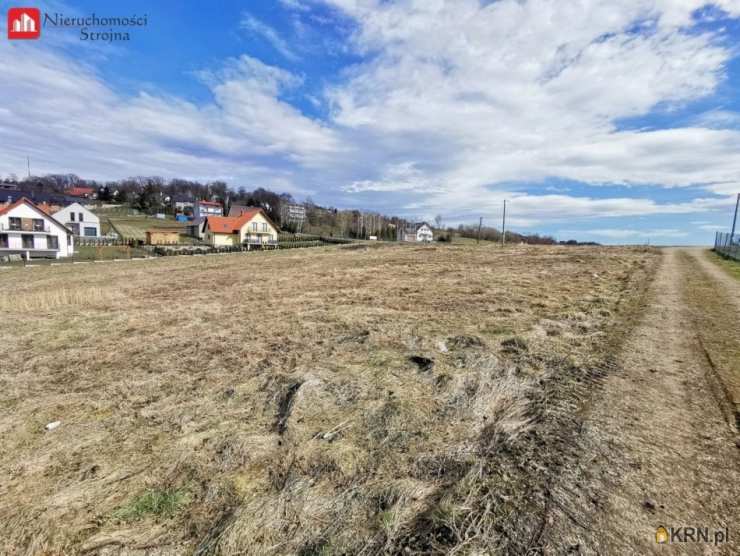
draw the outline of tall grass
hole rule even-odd
[[[91,307],[105,305],[111,302],[117,297],[113,290],[99,287],[75,288],[58,286],[52,289],[35,291],[24,293],[17,293],[0,297],[0,311],[11,312],[51,311],[62,307]]]

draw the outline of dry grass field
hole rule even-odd
[[[636,314],[659,257],[656,251],[637,248],[501,247],[485,245],[327,248],[54,267],[19,268],[0,271],[2,327],[0,335],[0,554],[233,554],[526,553],[539,545],[551,485],[573,455],[570,439],[580,425],[580,412],[598,390],[601,377],[615,369],[614,354]]]

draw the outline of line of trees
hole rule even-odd
[[[411,225],[407,220],[374,212],[341,209],[319,206],[309,198],[302,204],[306,208],[304,221],[290,220],[282,207],[297,203],[289,193],[277,193],[260,187],[250,191],[243,186],[232,191],[224,181],[201,182],[176,178],[168,180],[158,177],[133,177],[121,180],[101,182],[93,180],[85,180],[74,174],[51,174],[40,177],[33,177],[20,180],[12,174],[4,181],[19,184],[24,187],[50,192],[61,193],[73,186],[91,187],[96,190],[98,201],[105,203],[125,204],[148,214],[173,212],[173,199],[184,199],[218,201],[222,203],[226,215],[233,204],[261,207],[272,220],[288,231],[339,237],[366,238],[373,236],[385,240],[396,240],[400,231]],[[443,218],[439,215],[434,218],[437,239],[448,242],[454,234],[464,237],[495,241],[500,241],[501,233],[496,228],[461,225],[457,228],[443,228]],[[558,242],[553,238],[536,234],[527,235],[507,231],[507,241],[517,243],[522,242],[530,244],[554,244]]]
[[[502,238],[502,234],[500,230],[492,227],[482,227],[467,225],[460,225],[457,230],[458,235],[462,237],[491,241],[500,242]],[[506,233],[506,241],[513,243],[540,244],[550,245],[558,243],[553,237],[536,234],[524,234],[508,231]]]

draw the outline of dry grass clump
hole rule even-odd
[[[533,247],[397,247],[362,250],[332,248],[161,260],[140,266],[96,265],[96,276],[77,275],[79,293],[103,287],[105,304],[67,303],[50,312],[29,304],[17,326],[1,331],[0,433],[5,443],[0,465],[10,471],[0,477],[0,552],[77,551],[84,549],[158,553],[237,554],[523,553],[536,545],[549,482],[566,459],[580,404],[592,394],[614,335],[626,313],[625,301],[643,286],[655,260],[653,252],[633,249]],[[60,265],[31,276],[12,269],[0,276],[4,290],[31,299],[62,283],[66,289],[72,272]],[[56,430],[44,432],[45,423],[61,420]]]
[[[15,293],[11,295],[0,297],[0,311],[11,313],[48,312],[70,308],[107,308],[119,297],[118,292],[111,289],[100,287],[93,287],[79,288],[72,286],[55,285],[54,288]]]

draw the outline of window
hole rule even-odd
[[[252,222],[252,230],[256,232],[258,229],[258,223],[254,222],[253,224]]]
[[[29,234],[24,234],[20,237],[22,237],[22,247],[25,249],[33,249],[34,247],[34,236]]]
[[[78,214],[78,220],[79,222],[83,222],[83,214],[84,213],[80,212]]]
[[[84,235],[93,237],[97,236],[97,231],[95,227],[84,227]]]
[[[0,234],[0,248],[8,248],[9,244],[8,243],[8,235],[6,234]]]
[[[267,223],[262,223],[262,230],[263,232],[267,232],[268,231],[268,227]]]
[[[9,220],[9,226],[11,230],[20,230],[21,228],[21,218],[17,217],[10,217]]]
[[[73,223],[75,220],[75,213],[73,212],[70,213],[70,218]]]
[[[59,247],[58,240],[58,236],[49,235],[47,237],[46,235],[47,243],[47,248],[50,249],[58,249]]]
[[[42,219],[33,219],[33,230],[36,231],[43,231],[44,229],[44,220]]]

